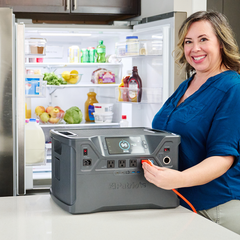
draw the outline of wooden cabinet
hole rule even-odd
[[[31,13],[35,12],[40,13],[52,13],[56,12],[61,13],[70,13],[70,0],[50,0],[52,1],[46,0],[40,0],[42,1],[36,0],[21,1],[17,0],[0,0],[0,7],[10,7],[12,8],[14,13],[25,12]],[[67,6],[67,2],[69,2],[69,7]]]
[[[207,3],[207,10],[215,10],[222,13],[227,17],[231,27],[232,27],[234,33],[238,44],[240,47],[240,39],[239,20],[240,2],[240,1],[232,0],[208,0]]]
[[[10,7],[12,8],[16,18],[23,18],[33,19],[33,22],[62,23],[62,22],[69,23],[69,22],[76,23],[107,24],[112,21],[123,20],[129,19],[141,15],[141,0],[90,0],[50,0],[27,0],[23,1],[15,0],[0,0],[0,7]]]

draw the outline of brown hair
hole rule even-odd
[[[227,18],[222,14],[218,12],[214,11],[208,11],[210,12],[202,11],[194,13],[185,20],[182,25],[178,33],[179,41],[175,50],[176,52],[176,58],[175,62],[181,66],[182,69],[185,66],[188,78],[195,70],[187,61],[184,54],[184,43],[185,37],[191,25],[195,22],[204,20],[210,22],[214,30],[220,44],[222,46],[221,51],[222,57],[222,61],[221,65],[224,65],[228,69],[236,71],[240,74],[240,58],[239,49],[233,33],[232,29],[229,24]]]

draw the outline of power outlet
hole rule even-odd
[[[118,167],[121,168],[125,168],[126,166],[126,160],[118,160]]]
[[[115,161],[113,160],[108,160],[107,163],[107,168],[114,168],[115,166]]]
[[[91,166],[92,162],[92,160],[90,159],[83,159],[83,166]]]
[[[137,167],[137,160],[130,160],[129,165],[131,167]]]

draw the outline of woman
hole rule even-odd
[[[240,163],[239,159],[240,143],[240,74],[240,57],[237,45],[230,27],[226,19],[222,14],[215,12],[196,12],[185,20],[179,32],[178,56],[177,60],[181,65],[186,66],[186,71],[189,78],[183,82],[155,116],[152,123],[152,128],[173,132],[182,136],[179,152],[179,171],[171,169],[143,164],[145,178],[150,182],[163,189],[179,188],[179,192],[193,204],[198,213],[227,228],[240,234]],[[181,202],[183,206],[188,207],[185,203]]]

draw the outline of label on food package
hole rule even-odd
[[[115,74],[109,72],[106,72],[99,74],[98,82],[99,84],[110,83],[115,83]]]
[[[94,106],[93,105],[89,105],[88,108],[89,119],[92,121],[94,120],[94,114],[93,116],[94,110]]]

